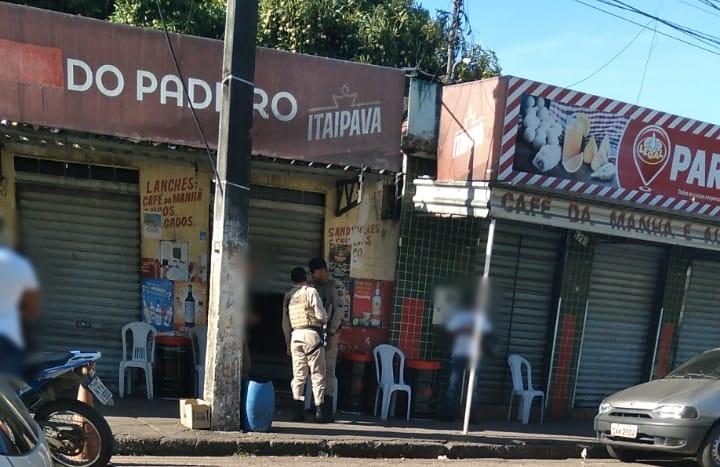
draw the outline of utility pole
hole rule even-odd
[[[453,10],[451,23],[448,40],[448,57],[446,69],[446,79],[450,79],[453,72],[454,60],[456,48],[458,44],[460,24],[460,16],[463,0],[453,0]]]
[[[228,0],[227,5],[222,76],[222,100],[218,146],[211,256],[208,334],[204,396],[212,408],[212,430],[240,431],[242,427],[241,407],[242,403],[241,388],[244,332],[246,315],[247,275],[246,255],[248,239],[249,190],[250,182],[251,129],[253,112],[256,21],[257,13],[257,0]]]

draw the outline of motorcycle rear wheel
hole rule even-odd
[[[108,465],[114,449],[114,438],[111,430],[106,420],[92,407],[79,401],[70,399],[61,399],[49,403],[39,408],[35,414],[35,419],[46,431],[46,426],[51,427],[50,431],[57,427],[66,429],[68,436],[62,436],[62,439],[49,440],[51,454],[55,462],[68,467],[104,467]],[[52,445],[53,441],[60,442],[65,447],[61,448]],[[82,433],[79,437],[75,435]]]

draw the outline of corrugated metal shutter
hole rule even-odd
[[[720,261],[713,261],[693,260],[690,280],[685,299],[685,304],[678,339],[678,345],[675,357],[675,367],[696,355],[710,349],[720,347],[720,287],[718,287],[718,278],[720,278]]]
[[[607,396],[617,391],[642,382],[648,342],[650,328],[650,324],[655,304],[656,289],[665,250],[661,247],[628,243],[598,243],[595,248],[587,314],[574,406],[582,408],[594,408]]]
[[[512,385],[506,359],[506,354],[520,354],[530,362],[533,370],[533,385],[538,388],[544,388],[544,359],[548,345],[548,328],[554,308],[553,297],[553,286],[555,279],[557,255],[561,244],[562,232],[556,229],[531,225],[498,221],[496,225],[495,241],[490,271],[498,298],[497,305],[491,312],[492,323],[498,338],[503,356],[498,358],[484,357],[481,367],[479,385],[479,397],[481,402],[495,404],[507,401]],[[480,248],[480,272],[484,263],[484,248]],[[480,247],[485,245],[484,237]],[[485,227],[484,236],[488,233]]]
[[[306,267],[309,260],[322,254],[323,240],[324,207],[305,204],[257,199],[252,199],[249,226],[249,244],[257,266],[255,291],[282,294],[291,287],[289,275],[293,267]]]
[[[137,195],[90,191],[34,185],[18,184],[19,224],[23,249],[36,266],[41,283],[43,299],[43,318],[41,326],[41,344],[45,350],[56,352],[73,350],[100,351],[104,354],[98,366],[98,374],[112,386],[117,386],[119,360],[122,358],[121,329],[127,323],[138,319],[140,307],[140,247],[139,204]]]

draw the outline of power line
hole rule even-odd
[[[582,0],[571,0],[573,1],[598,11],[646,29],[649,29],[649,22],[647,27],[643,24],[628,18],[590,4]],[[698,49],[703,50],[712,54],[720,56],[720,52],[716,50],[710,49],[698,44],[661,31],[657,31],[658,34],[685,44]]]
[[[636,104],[638,104],[643,90],[645,80],[650,59],[655,45],[657,33],[657,22],[656,20],[651,43],[644,66],[643,72],[638,92],[636,99]]]
[[[220,190],[221,196],[224,196],[222,184],[218,173],[206,135],[198,118],[196,110],[189,96],[188,90],[185,85],[185,80],[181,71],[180,66],[175,53],[165,19],[160,2],[160,0],[155,0],[166,40],[176,71],[181,82],[181,87],[196,126],[203,141],[206,150],[207,156],[214,174],[216,182],[216,187]]]
[[[709,14],[720,18],[720,14],[716,12],[705,9],[686,0],[677,0],[677,1],[690,7],[700,11],[706,14]],[[704,4],[702,0],[699,1]]]
[[[720,37],[716,36],[676,23],[639,9],[620,0],[595,0],[595,1],[621,10],[640,15],[659,22],[673,29],[683,33],[712,47],[717,48],[720,44]]]
[[[653,21],[649,21],[622,49],[601,66],[593,72],[584,78],[576,82],[566,86],[564,86],[568,88],[573,87],[586,81],[590,79],[596,75],[604,69],[614,61],[632,45],[640,36],[645,30],[645,28]]]

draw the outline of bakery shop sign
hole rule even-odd
[[[556,227],[632,238],[707,249],[720,250],[720,225],[680,219],[659,214],[628,209],[604,206],[544,195],[499,188],[493,188],[490,203],[492,217],[549,225]]]
[[[609,99],[518,78],[510,77],[507,81],[502,143],[499,153],[497,179],[515,185],[526,185],[602,198],[610,202],[634,203],[699,215],[716,216],[720,211],[720,126],[673,115]]]
[[[143,140],[201,147],[205,144],[188,107],[194,108],[203,131],[212,147],[216,147],[223,80],[221,75],[223,55],[222,41],[172,34],[170,39],[180,68],[179,72],[169,51],[165,36],[161,32],[121,25],[0,2],[0,118],[38,125]],[[256,48],[252,138],[254,154],[397,171],[402,167],[400,146],[405,78],[402,70]]]

